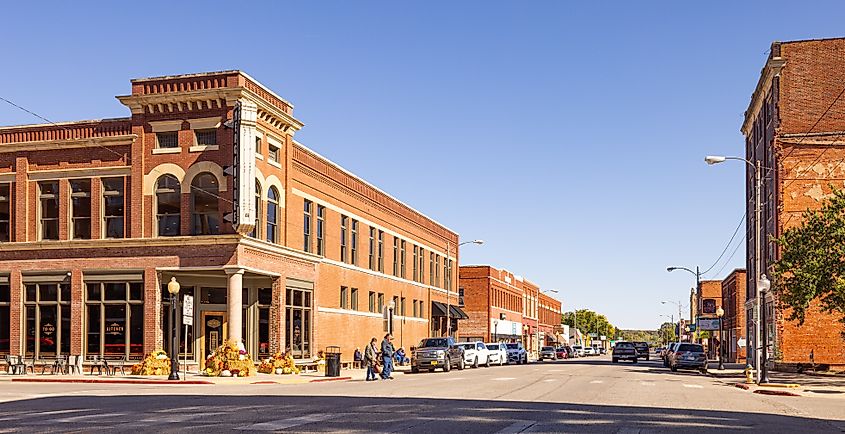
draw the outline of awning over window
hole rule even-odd
[[[448,310],[450,318],[463,319],[468,319],[468,315],[459,307],[454,305],[448,305],[448,306],[444,303],[434,301],[432,304],[432,317],[446,317]]]

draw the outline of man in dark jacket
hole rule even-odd
[[[385,335],[384,339],[381,344],[381,353],[383,364],[383,369],[381,375],[382,379],[394,379],[391,375],[393,370],[393,359],[395,350],[392,342],[393,336],[389,333]]]

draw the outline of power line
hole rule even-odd
[[[743,215],[729,241],[719,256],[710,267],[705,270],[700,274],[706,274],[716,266],[722,258],[729,248],[742,225],[745,220],[747,216],[747,210]]]

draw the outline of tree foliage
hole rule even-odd
[[[675,342],[677,339],[676,328],[676,324],[671,322],[664,322],[658,331],[659,337],[661,342],[666,343]]]
[[[791,308],[789,320],[797,320],[803,324],[807,310],[813,300],[818,300],[822,309],[827,312],[845,315],[845,194],[842,190],[834,189],[833,194],[820,209],[805,211],[802,216],[803,222],[798,226],[788,229],[776,240],[781,249],[781,259],[774,264],[773,275],[773,289],[776,293],[781,307]],[[845,318],[839,320],[845,324]]]
[[[616,327],[611,324],[605,316],[587,309],[577,310],[577,328],[582,334],[595,333],[612,338],[616,336],[617,331]],[[562,323],[574,328],[576,316],[574,312],[565,312],[562,316]]]

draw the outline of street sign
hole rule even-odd
[[[699,330],[710,330],[712,331],[719,330],[720,320],[718,319],[706,319],[698,318],[698,326]]]
[[[193,316],[193,309],[194,303],[193,296],[185,294],[183,298],[183,315],[186,316]]]
[[[746,339],[744,338],[739,338],[737,341],[737,345],[740,347],[745,347],[747,343]]]
[[[193,315],[183,315],[182,321],[183,325],[187,326],[190,325],[192,326],[193,324]]]

